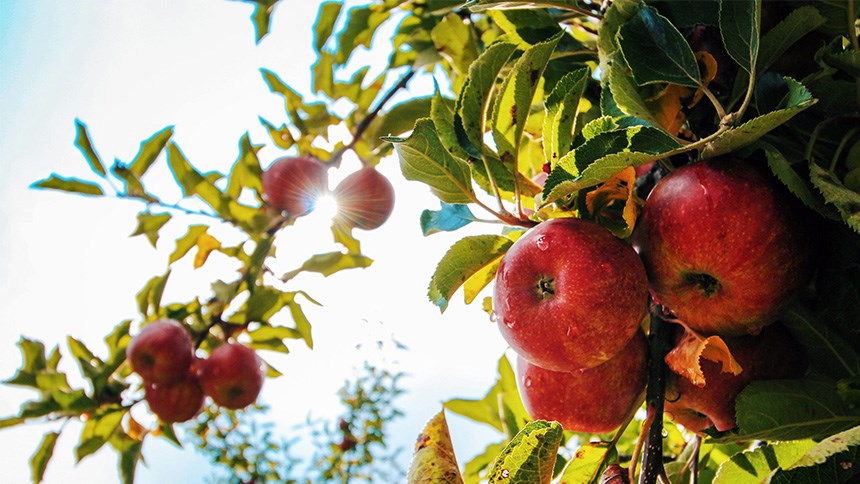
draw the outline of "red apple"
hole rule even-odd
[[[704,334],[734,335],[753,334],[776,319],[806,285],[813,273],[812,242],[804,210],[779,182],[751,161],[723,158],[702,161],[681,167],[660,181],[646,200],[634,237],[634,244],[643,259],[655,299],[673,312],[678,319],[693,330]]]
[[[639,330],[619,353],[609,360],[595,367],[569,372],[557,372],[540,368],[519,356],[517,363],[517,378],[523,404],[534,419],[558,421],[567,431],[597,433],[608,433],[622,424],[629,415],[645,387],[646,377],[647,343],[643,331]]]
[[[272,163],[263,173],[261,178],[264,196],[269,205],[278,211],[287,211],[290,215],[297,216],[305,214],[311,211],[317,198],[326,192],[328,185],[328,176],[326,167],[315,158],[303,156],[281,158]]]
[[[253,349],[240,344],[228,343],[216,348],[202,364],[200,368],[199,380],[205,394],[211,397],[216,404],[231,409],[238,409],[243,408],[255,402],[263,384],[264,378],[263,361],[258,357]]]
[[[145,398],[151,411],[158,416],[161,421],[169,423],[186,421],[196,416],[203,407],[204,399],[203,391],[194,375],[188,374],[185,378],[177,382],[168,384],[150,383],[145,384]]]
[[[126,351],[126,355],[132,370],[140,375],[145,382],[163,384],[174,383],[184,379],[189,370],[193,357],[193,346],[189,334],[181,324],[173,320],[159,320],[146,325],[130,342]]]
[[[705,359],[700,360],[705,380],[704,387],[697,387],[686,378],[673,374],[670,379],[671,383],[666,395],[665,412],[673,421],[696,433],[713,426],[720,432],[736,427],[735,406],[737,396],[751,381],[800,377],[806,367],[805,358],[797,343],[783,326],[777,323],[766,327],[759,335],[749,335],[732,338],[723,338],[732,354],[743,370],[740,374],[723,373],[721,364]]]
[[[390,216],[394,207],[394,188],[388,179],[371,166],[367,166],[349,175],[340,182],[333,192],[338,204],[338,211],[337,220],[349,226],[367,230],[375,229],[382,225]]]
[[[570,371],[599,365],[620,352],[637,330],[646,312],[648,295],[646,275],[640,259],[632,248],[595,223],[575,218],[548,220],[533,228],[514,243],[502,259],[495,280],[493,307],[501,334],[516,352],[537,366],[556,371]]]

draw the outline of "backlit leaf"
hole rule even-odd
[[[193,267],[196,269],[203,266],[212,252],[222,247],[219,240],[205,232],[200,234],[196,242],[197,252],[194,259]]]
[[[790,467],[816,444],[810,439],[790,442],[777,442],[739,453],[721,464],[714,480],[714,484],[758,484],[767,481],[773,470]]]
[[[91,141],[86,124],[76,118],[75,122],[76,132],[75,144],[84,156],[92,170],[103,177],[106,177],[106,171],[103,163],[94,148]]]
[[[30,466],[32,482],[37,483],[42,482],[46,468],[53,454],[56,442],[59,436],[59,432],[48,432],[44,434],[39,446],[31,457],[29,462]]]
[[[167,143],[173,135],[173,127],[166,127],[141,143],[139,151],[129,166],[130,171],[138,178],[142,177],[147,171],[164,149]]]
[[[460,474],[445,416],[443,411],[435,415],[425,426],[418,438],[414,448],[412,460],[408,471],[407,480],[408,484],[462,484],[463,480]]]
[[[197,195],[214,209],[220,213],[226,211],[220,190],[210,181],[193,168],[175,143],[171,142],[168,146],[168,163],[173,174],[177,182],[180,186],[184,197],[189,197]]]
[[[573,457],[564,468],[558,480],[558,484],[588,484],[597,483],[606,467],[610,464],[618,460],[618,453],[614,446],[610,447],[605,443],[583,443],[576,451]]]
[[[467,225],[476,219],[466,204],[448,204],[441,201],[441,207],[439,211],[426,210],[422,211],[420,219],[423,235],[427,236],[440,231],[454,231]]]
[[[339,2],[323,2],[320,6],[314,25],[314,48],[319,53],[322,49],[331,35],[339,15],[343,4]]]
[[[328,253],[315,255],[303,263],[300,268],[289,272],[282,276],[282,280],[286,282],[302,272],[314,272],[319,273],[326,277],[341,270],[356,268],[365,268],[371,265],[372,259],[359,254],[346,254],[339,252],[332,252]]]
[[[516,434],[522,426],[532,420],[522,403],[516,381],[515,372],[507,357],[503,355],[497,363],[498,375],[495,383],[482,399],[452,399],[444,402],[445,408],[450,411],[456,413],[476,422],[487,424],[499,431],[512,436]],[[505,405],[514,418],[513,426],[508,422],[502,420],[500,405]]]
[[[573,131],[579,112],[579,103],[585,89],[590,72],[588,68],[582,68],[570,72],[560,79],[544,102],[545,114],[543,128],[543,142],[545,158],[549,163],[554,167],[558,159],[569,151],[573,136]]]
[[[86,422],[82,431],[79,443],[75,449],[75,456],[77,462],[99,450],[111,437],[117,431],[123,418],[128,411],[128,409],[120,407],[106,407],[90,417]]]
[[[204,225],[190,225],[186,234],[178,239],[176,241],[176,247],[167,260],[169,265],[185,256],[191,249],[197,245],[197,241],[200,236],[207,231],[208,226]]]
[[[103,189],[98,185],[94,183],[81,180],[74,178],[65,178],[53,173],[49,178],[33,183],[30,188],[38,188],[60,190],[84,195],[97,196],[105,195]]]
[[[559,445],[563,436],[563,429],[558,422],[535,421],[526,425],[511,441],[497,458],[488,474],[488,483],[493,484],[548,484],[552,478]]]
[[[171,219],[171,215],[168,213],[153,214],[148,212],[142,212],[137,214],[137,220],[138,224],[131,236],[145,235],[154,249],[155,247],[159,236],[158,231]]]
[[[432,302],[438,306],[443,313],[446,308],[450,299],[459,287],[470,277],[484,267],[503,256],[513,242],[507,237],[492,235],[467,236],[457,242],[450,248],[439,262],[429,285],[428,296]]]

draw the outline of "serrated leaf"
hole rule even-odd
[[[134,159],[129,166],[132,173],[139,179],[144,175],[164,149],[167,143],[173,135],[173,127],[171,126],[163,129],[142,142],[138,152]]]
[[[311,330],[311,325],[304,312],[296,300],[296,296],[301,295],[306,299],[319,307],[321,305],[304,292],[299,291],[284,293],[283,298],[289,309],[292,318],[295,324],[295,329],[302,337],[308,348],[313,349],[313,340]]]
[[[445,16],[432,28],[430,35],[439,54],[446,59],[457,72],[465,74],[468,70],[470,65],[477,59],[479,52],[475,31],[470,23],[466,23],[457,13],[451,12]]]
[[[639,93],[638,89],[629,73],[629,69],[620,53],[618,53],[607,62],[608,68],[606,72],[608,76],[608,87],[610,90],[615,104],[624,114],[642,119],[649,124],[655,126],[659,126],[659,124]]]
[[[342,3],[338,2],[325,2],[320,5],[314,24],[314,50],[319,53],[325,45],[332,33],[342,7]]]
[[[856,232],[860,233],[860,195],[844,186],[840,180],[828,171],[814,163],[810,163],[810,178],[813,184],[821,193],[826,201],[834,205],[839,212],[844,222]]]
[[[837,334],[808,309],[800,304],[795,304],[787,310],[780,320],[791,333],[796,341],[803,347],[806,354],[811,355],[810,364],[815,368],[833,378],[848,378],[860,375],[860,356],[858,356],[857,350]]]
[[[420,181],[429,185],[433,193],[442,201],[448,203],[468,203],[474,200],[474,193],[471,182],[470,166],[465,162],[452,156],[444,147],[439,139],[432,121],[428,117],[417,121],[411,135],[407,138],[388,137],[383,139],[394,144],[400,160],[401,169],[405,178],[409,180]]]
[[[810,467],[821,464],[839,453],[849,450],[849,447],[855,447],[860,446],[860,427],[855,427],[829,437],[811,447],[807,451],[801,458],[797,459],[789,469],[793,469],[803,467]]]
[[[145,235],[154,249],[155,248],[159,237],[158,231],[171,219],[171,215],[168,213],[154,214],[147,212],[141,212],[137,214],[137,227],[130,236]]]
[[[814,6],[806,5],[793,10],[778,24],[762,36],[761,45],[756,67],[759,72],[765,71],[796,42],[825,23],[825,19]]]
[[[759,142],[759,146],[764,150],[767,159],[768,165],[776,177],[799,199],[809,208],[815,211],[826,218],[833,220],[838,220],[838,216],[834,213],[832,209],[826,206],[819,195],[813,192],[811,187],[806,180],[797,173],[792,167],[788,161],[778,149],[769,143]]]
[[[303,263],[301,267],[297,269],[284,274],[281,279],[285,282],[293,278],[301,272],[312,272],[319,273],[326,277],[341,270],[356,268],[365,268],[370,266],[373,260],[360,254],[347,254],[340,252],[331,252],[323,254],[316,254]]]
[[[488,445],[483,451],[477,455],[464,465],[463,478],[467,484],[477,483],[481,482],[482,475],[483,471],[489,467],[493,462],[498,454],[503,450],[504,445],[500,443],[494,443]]]
[[[442,312],[446,309],[451,297],[464,282],[479,270],[503,256],[513,242],[507,237],[492,235],[467,236],[457,242],[450,248],[439,262],[429,285],[428,296],[433,303],[439,307]]]
[[[42,482],[46,468],[53,454],[56,442],[59,436],[59,432],[48,432],[44,434],[39,446],[31,457],[29,462],[32,482],[37,483]]]
[[[811,439],[791,442],[778,442],[742,452],[735,455],[721,464],[712,484],[759,484],[767,481],[770,474],[776,469],[787,468],[793,464],[815,445]]]
[[[761,0],[720,0],[719,26],[724,45],[729,55],[748,73],[752,72],[756,66],[759,48],[761,5]]]
[[[847,407],[836,392],[835,383],[815,380],[771,380],[767,381],[754,381],[738,395],[736,404],[739,435],[730,437],[735,440],[774,440],[821,439],[860,424],[860,413]]]
[[[664,82],[691,87],[697,87],[701,85],[699,68],[694,53],[684,38],[674,25],[654,8],[649,6],[643,6],[635,15],[622,25],[618,33],[617,41],[626,62],[631,69],[633,78],[640,86],[653,83]]]
[[[454,231],[467,225],[476,219],[467,205],[463,204],[448,204],[441,201],[441,207],[439,211],[427,210],[422,211],[420,218],[420,223],[424,237],[441,231]]]
[[[104,195],[103,189],[98,185],[92,182],[85,181],[75,178],[65,178],[53,173],[49,178],[33,183],[30,188],[52,189],[92,196],[100,196]]]
[[[535,421],[528,424],[522,429],[516,435],[497,458],[488,474],[488,484],[548,484],[552,478],[559,445],[563,436],[562,426],[557,422]]]
[[[406,481],[410,484],[437,484],[441,483],[454,484],[462,484],[463,480],[460,474],[445,416],[444,411],[439,411],[425,426],[418,438],[415,446]]]
[[[579,112],[579,104],[584,92],[591,71],[586,67],[569,72],[558,81],[544,103],[545,113],[543,128],[543,142],[545,159],[554,167],[558,159],[569,151],[573,136],[573,131]]]
[[[171,264],[185,256],[191,249],[197,245],[197,241],[200,236],[207,231],[208,226],[204,225],[190,225],[186,234],[176,240],[176,246],[174,250],[170,255],[168,259],[168,264]]]
[[[96,452],[107,442],[120,426],[122,419],[128,411],[128,409],[117,407],[106,408],[91,416],[86,422],[82,431],[79,443],[75,449],[75,453],[76,461],[79,462],[84,458]]]
[[[562,32],[547,41],[540,43],[526,50],[520,58],[516,61],[504,80],[495,101],[492,122],[492,132],[501,161],[517,160],[524,127],[529,114],[533,98],[550,57],[563,34]],[[514,173],[518,172],[514,164]]]
[[[275,126],[264,118],[260,117],[258,119],[267,130],[272,140],[277,146],[283,150],[286,150],[290,148],[295,144],[295,140],[289,128],[286,124],[282,124],[279,128]]]
[[[84,156],[92,170],[103,177],[106,177],[106,171],[103,163],[94,148],[91,141],[86,124],[77,119],[75,121],[76,133],[75,144]]]
[[[382,137],[399,136],[412,129],[418,119],[426,118],[431,112],[432,97],[420,97],[405,101],[390,107],[377,118],[377,122],[373,125],[370,131],[365,138],[369,145],[373,147],[379,146],[383,142],[378,138]]]
[[[724,340],[719,336],[704,337],[685,328],[684,336],[665,357],[666,363],[673,372],[688,379],[696,386],[704,387],[707,383],[701,367],[701,358],[721,364],[721,373],[741,374],[742,368],[732,355]]]
[[[710,158],[734,151],[750,144],[775,128],[787,122],[797,114],[817,102],[803,85],[790,78],[785,78],[789,88],[789,92],[782,104],[784,107],[752,119],[739,126],[726,130],[703,147],[701,154],[701,158]]]
[[[618,452],[614,446],[609,447],[606,443],[585,443],[579,447],[571,460],[567,463],[557,481],[560,484],[588,484],[597,483],[606,467],[610,464],[618,460]]]

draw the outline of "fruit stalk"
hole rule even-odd
[[[646,406],[649,419],[651,423],[642,457],[642,469],[639,480],[639,484],[652,484],[658,482],[658,478],[665,479],[665,470],[663,464],[662,446],[663,436],[663,405],[666,386],[667,368],[665,357],[672,347],[672,331],[669,325],[663,318],[663,310],[661,305],[652,305],[650,331],[648,336],[649,354],[647,373]]]

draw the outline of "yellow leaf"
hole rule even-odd
[[[732,355],[725,342],[718,336],[702,337],[686,328],[684,336],[665,358],[666,363],[675,373],[688,379],[695,385],[701,387],[706,385],[705,377],[701,368],[700,357],[711,361],[722,364],[722,372],[737,375],[741,373],[742,368]]]
[[[641,203],[635,193],[634,186],[636,175],[634,167],[627,167],[614,175],[597,188],[586,195],[586,208],[592,216],[601,217],[609,220],[618,219],[609,209],[616,202],[623,202],[620,216],[625,226],[619,230],[611,230],[620,237],[627,238],[633,231],[638,214],[638,209]]]
[[[412,460],[407,478],[408,484],[434,484],[445,483],[452,484],[457,483],[462,484],[463,480],[459,470],[445,417],[443,411],[435,415],[426,425],[416,442]]]
[[[211,253],[211,252],[220,248],[222,244],[217,239],[205,232],[198,237],[196,247],[197,245],[197,253],[195,257],[193,267],[196,269],[203,266]]]

